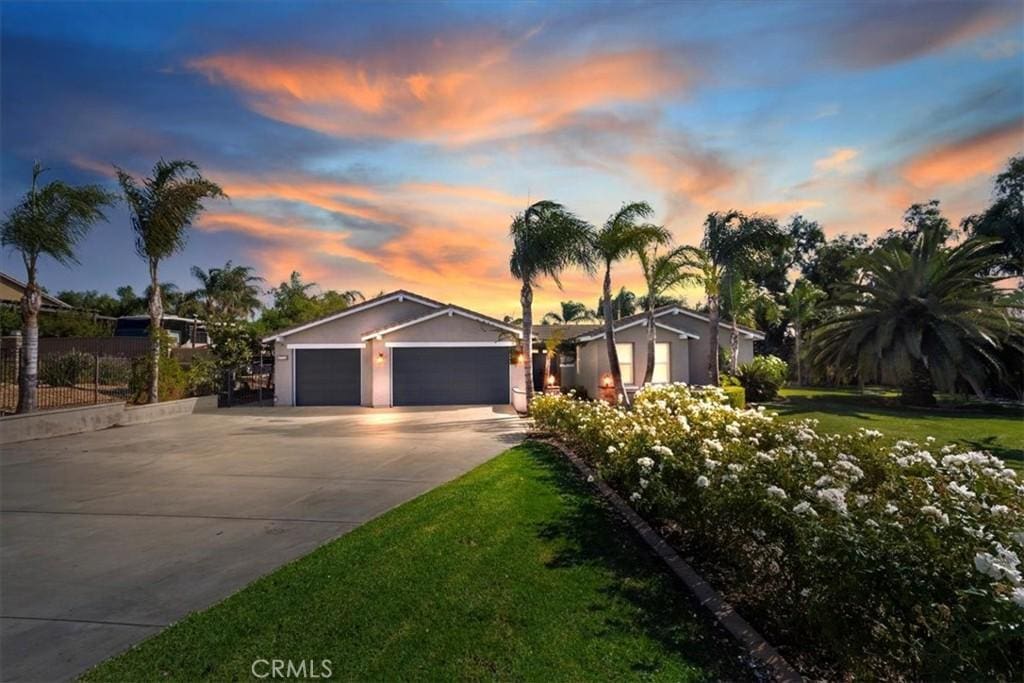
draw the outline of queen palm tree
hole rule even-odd
[[[1003,371],[997,355],[1013,334],[1021,334],[1021,321],[1011,316],[1012,302],[995,285],[999,275],[990,275],[993,258],[991,239],[971,238],[950,249],[936,230],[926,230],[917,236],[909,250],[898,244],[876,250],[864,259],[862,282],[849,283],[839,290],[833,304],[843,312],[820,326],[812,336],[812,362],[828,366],[841,376],[874,377],[883,373],[897,377],[901,387],[900,401],[909,405],[934,405],[936,389],[952,391],[958,378],[967,382],[979,396],[983,394],[983,382],[988,370]]]
[[[223,267],[206,270],[194,265],[191,270],[193,276],[202,283],[198,294],[204,305],[204,312],[207,319],[223,318],[231,320],[246,319],[262,307],[259,297],[264,279],[255,275],[252,267],[235,265],[229,259]]]
[[[748,217],[737,211],[731,210],[726,212],[712,212],[705,221],[704,234],[700,248],[688,247],[686,256],[687,264],[691,271],[691,281],[703,287],[707,301],[709,324],[708,366],[709,384],[719,385],[719,353],[718,334],[721,318],[720,298],[723,277],[727,271],[742,272],[781,236],[774,221],[757,216]]]
[[[25,196],[7,215],[0,230],[0,244],[20,253],[26,269],[26,283],[20,304],[22,321],[23,354],[19,369],[18,413],[33,412],[37,407],[38,357],[38,318],[42,305],[42,291],[36,281],[39,258],[45,255],[64,265],[76,263],[75,248],[94,223],[105,219],[103,209],[116,201],[116,197],[97,185],[71,186],[59,181],[52,181],[39,188],[38,179],[45,172],[40,163],[33,165],[31,188]]]
[[[513,248],[510,260],[510,273],[521,282],[521,302],[523,332],[522,347],[527,405],[531,403],[534,395],[533,378],[532,345],[533,328],[532,311],[533,289],[542,277],[550,277],[561,288],[559,276],[567,268],[577,264],[590,272],[594,268],[592,251],[593,227],[559,204],[549,200],[542,200],[531,205],[523,212],[514,217],[510,227]]]
[[[637,255],[640,262],[647,288],[644,307],[647,314],[647,357],[643,382],[646,385],[652,381],[655,367],[656,327],[655,311],[667,292],[687,282],[689,278],[685,268],[687,251],[685,247],[678,247],[667,252],[659,254],[656,246],[650,248],[637,250]]]
[[[619,210],[610,216],[602,227],[594,236],[594,251],[596,256],[604,265],[602,296],[606,345],[611,373],[616,393],[625,404],[629,405],[629,398],[623,385],[614,336],[614,321],[611,276],[612,264],[656,244],[667,244],[671,238],[669,231],[661,226],[637,222],[653,215],[653,209],[645,202],[625,203]]]
[[[723,299],[723,308],[730,322],[730,371],[734,373],[739,369],[739,325],[753,326],[757,325],[758,315],[769,324],[774,324],[780,318],[781,312],[777,302],[765,288],[758,286],[735,271],[727,271],[723,279],[722,289]]]
[[[588,309],[584,303],[575,301],[562,301],[560,304],[560,312],[549,312],[543,317],[542,322],[563,324],[578,323],[593,319],[593,312]]]
[[[803,353],[802,342],[806,327],[816,316],[820,303],[827,298],[827,294],[808,280],[801,278],[795,282],[786,298],[786,309],[787,315],[793,328],[794,342],[794,354],[796,366],[797,384],[802,386],[804,382],[803,367]]]
[[[145,179],[141,184],[120,168],[115,168],[124,197],[130,208],[132,226],[135,233],[137,254],[147,261],[152,290],[149,298],[150,332],[152,341],[150,381],[148,402],[153,403],[159,401],[159,361],[161,350],[161,323],[163,308],[158,272],[160,262],[181,250],[186,242],[187,229],[204,209],[203,200],[213,198],[227,198],[220,186],[202,176],[196,163],[185,160],[166,161],[162,159],[155,164],[152,177]]]

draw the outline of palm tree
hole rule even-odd
[[[710,385],[719,385],[719,329],[721,316],[720,303],[722,280],[727,271],[741,272],[780,237],[778,229],[774,221],[756,216],[748,217],[737,211],[730,210],[726,212],[712,212],[705,221],[705,232],[699,249],[691,247],[687,249],[687,264],[691,271],[691,281],[702,286],[706,295],[709,321],[708,368]]]
[[[802,362],[803,358],[802,341],[807,324],[815,317],[820,303],[828,297],[825,292],[806,279],[800,278],[794,284],[787,296],[786,303],[787,314],[793,327],[794,341],[794,354],[796,366],[797,384],[802,386],[804,382]]]
[[[638,250],[637,254],[647,287],[647,292],[644,302],[644,308],[647,313],[648,338],[647,343],[647,357],[643,385],[652,382],[655,365],[656,331],[655,311],[665,298],[665,293],[678,286],[687,282],[689,277],[685,269],[687,252],[685,247],[675,248],[665,253],[659,254],[656,247]]]
[[[589,271],[593,269],[592,241],[594,228],[556,202],[543,200],[535,203],[513,218],[510,230],[513,246],[510,262],[510,273],[521,282],[521,297],[523,336],[523,356],[527,407],[531,403],[534,395],[533,379],[532,346],[533,327],[532,316],[533,288],[543,276],[551,277],[560,288],[559,276],[568,267],[578,265]]]
[[[202,285],[199,293],[204,306],[205,317],[209,320],[220,318],[231,320],[246,319],[262,307],[259,297],[264,279],[255,275],[252,267],[235,265],[229,260],[222,268],[212,268],[206,271],[194,265],[191,270],[193,275]]]
[[[619,210],[608,218],[604,225],[594,236],[594,251],[596,256],[604,265],[602,296],[606,345],[615,392],[625,404],[629,405],[629,398],[623,385],[614,336],[614,320],[611,279],[612,264],[656,244],[667,244],[672,236],[665,227],[649,224],[639,224],[637,220],[649,218],[654,212],[647,202],[625,203]]]
[[[578,323],[593,319],[593,312],[586,308],[585,303],[574,301],[562,301],[560,304],[560,312],[549,312],[543,317],[542,322],[563,324]]]
[[[875,250],[863,262],[863,281],[844,285],[833,304],[843,312],[820,326],[812,336],[812,362],[829,366],[841,376],[871,377],[886,374],[897,377],[901,387],[900,401],[909,405],[934,405],[936,388],[950,392],[961,377],[981,396],[983,392],[983,382],[988,370],[1003,371],[997,355],[1010,336],[1022,332],[1022,322],[1011,316],[1012,303],[995,285],[999,275],[990,275],[993,259],[991,239],[973,237],[950,249],[936,230],[926,230],[919,234],[908,251],[902,244]]]
[[[47,255],[63,265],[76,263],[75,248],[95,222],[106,219],[102,210],[116,202],[116,197],[97,185],[71,186],[55,180],[39,188],[38,181],[45,169],[37,162],[33,167],[31,188],[22,200],[8,214],[0,230],[0,244],[20,253],[26,269],[26,284],[20,303],[24,354],[19,367],[19,389],[17,413],[33,412],[37,407],[38,345],[38,318],[42,305],[42,292],[37,283],[37,269],[40,256]]]
[[[759,315],[769,324],[777,322],[781,313],[778,304],[768,291],[743,278],[741,274],[732,270],[726,272],[722,282],[723,308],[730,322],[730,371],[734,373],[739,369],[739,325],[755,326]]]
[[[203,210],[203,199],[227,197],[219,185],[203,177],[196,163],[184,160],[166,161],[162,159],[155,164],[152,177],[144,180],[141,185],[122,169],[116,168],[118,179],[131,212],[132,225],[136,238],[136,251],[148,264],[152,291],[149,300],[150,332],[152,340],[150,385],[147,400],[151,403],[159,401],[159,361],[161,350],[161,323],[163,308],[158,273],[159,263],[183,248],[187,237],[187,229]]]

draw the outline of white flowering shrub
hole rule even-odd
[[[531,409],[538,427],[555,434],[585,458],[644,515],[675,533],[675,538],[777,644],[792,652],[801,665],[826,675],[910,678],[980,677],[1021,680],[1024,645],[1024,588],[1020,558],[1024,551],[1024,486],[1002,461],[985,453],[886,439],[878,432],[862,429],[851,435],[819,434],[814,421],[786,422],[763,410],[741,410],[729,406],[721,389],[677,384],[645,388],[637,393],[632,410],[560,396],[538,396]]]

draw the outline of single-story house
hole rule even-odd
[[[21,300],[27,287],[26,283],[16,278],[5,273],[0,272],[0,304],[16,306],[20,304]],[[70,305],[54,296],[41,291],[41,298],[43,307],[53,309],[71,309]]]
[[[374,407],[511,403],[513,389],[524,387],[523,366],[517,363],[522,336],[520,327],[450,303],[446,304],[402,289],[357,304],[324,318],[274,333],[262,341],[273,345],[275,358],[275,405],[288,406],[346,405]],[[656,309],[657,333],[654,382],[707,383],[708,319],[699,313],[674,305]],[[562,387],[582,386],[590,396],[597,397],[610,369],[601,325],[537,325],[534,343],[557,337],[576,352],[564,356],[556,371]],[[618,319],[614,327],[624,382],[630,389],[642,381],[647,351],[646,313]],[[753,343],[764,335],[748,327],[740,327],[740,357],[743,363],[753,358]],[[728,349],[731,327],[721,323],[717,343]],[[535,355],[535,375],[540,376],[542,353]]]
[[[360,303],[335,314],[275,333],[263,340],[274,345],[275,363],[275,404],[280,406],[355,405],[374,407],[431,405],[508,404],[512,402],[512,389],[523,385],[522,365],[516,365],[522,332],[518,327],[453,304],[447,304],[401,289]]]
[[[700,385],[708,382],[709,319],[704,315],[677,305],[669,305],[655,309],[656,331],[654,383],[683,382]],[[563,387],[582,387],[590,397],[600,396],[600,387],[611,379],[603,324],[587,325],[539,325],[534,335],[544,339],[554,336],[564,341],[562,345],[574,348],[575,354],[560,355],[557,371],[559,385]],[[620,368],[627,390],[636,388],[642,382],[647,362],[647,312],[621,318],[615,322],[614,329]],[[740,335],[739,346],[740,363],[754,359],[754,341],[764,340],[764,334],[745,326],[738,326]],[[731,325],[724,321],[719,323],[718,344],[723,348],[730,348]]]

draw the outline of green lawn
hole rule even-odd
[[[951,399],[941,401],[936,409],[916,409],[900,406],[893,391],[869,390],[863,393],[851,389],[791,388],[781,390],[782,400],[767,407],[785,417],[818,419],[822,430],[842,433],[851,432],[861,427],[878,430],[893,438],[904,438],[922,442],[928,436],[933,436],[939,445],[954,443],[975,449],[988,450],[1018,469],[1024,468],[1024,409],[974,402],[956,402]]]
[[[400,507],[262,579],[206,611],[198,613],[84,675],[85,681],[247,679],[254,659],[331,660],[334,680],[375,680],[416,679],[615,680],[650,678],[669,680],[743,679],[732,645],[715,634],[695,611],[684,590],[575,476],[568,465],[544,446],[528,443],[512,449],[461,478]]]

